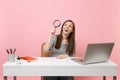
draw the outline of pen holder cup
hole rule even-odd
[[[15,62],[15,54],[8,54],[8,62],[13,63]]]

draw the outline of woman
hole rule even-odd
[[[67,20],[63,23],[60,34],[59,35],[55,35],[55,33],[56,29],[54,28],[51,29],[50,36],[48,40],[45,44],[43,48],[44,52],[49,52],[49,50],[51,54],[50,55],[51,57],[55,57],[59,59],[62,59],[70,57],[75,55],[75,25],[73,21],[71,20]],[[67,76],[63,77],[59,77],[55,76],[56,77],[44,77],[44,80],[73,80],[73,77],[65,77]]]

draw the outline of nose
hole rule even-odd
[[[67,29],[69,29],[69,26],[67,26]]]

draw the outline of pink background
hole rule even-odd
[[[76,47],[77,56],[83,56],[85,51],[86,46],[88,43],[103,42],[115,42],[115,45],[111,55],[110,59],[116,63],[120,66],[120,62],[119,64],[120,58],[120,29],[120,0],[0,0],[0,80],[4,79],[3,78],[2,64],[7,61],[7,54],[5,50],[7,48],[17,48],[16,55],[17,56],[23,56],[27,55],[36,56],[40,56],[40,47],[42,42],[46,41],[49,35],[50,28],[52,27],[52,23],[54,19],[60,19],[62,24],[65,20],[70,19],[74,21],[76,25],[76,37],[77,49]],[[76,80],[100,80],[103,78],[101,77],[76,77]],[[30,77],[26,76],[28,77],[18,77],[18,80],[39,80],[39,77]],[[118,80],[120,80],[120,71],[118,68]],[[60,29],[59,27],[56,32],[59,33]],[[112,80],[112,77],[108,77],[108,80]],[[12,80],[12,76],[7,79]]]

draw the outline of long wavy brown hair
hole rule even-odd
[[[73,54],[75,50],[75,25],[73,21],[71,20],[66,20],[62,25],[61,31],[59,35],[57,35],[57,39],[55,47],[56,49],[60,49],[62,41],[63,35],[62,37],[63,27],[66,22],[71,22],[73,25],[73,32],[70,33],[67,39],[68,39],[68,43],[69,43],[67,48],[66,51],[67,52],[69,56]]]

